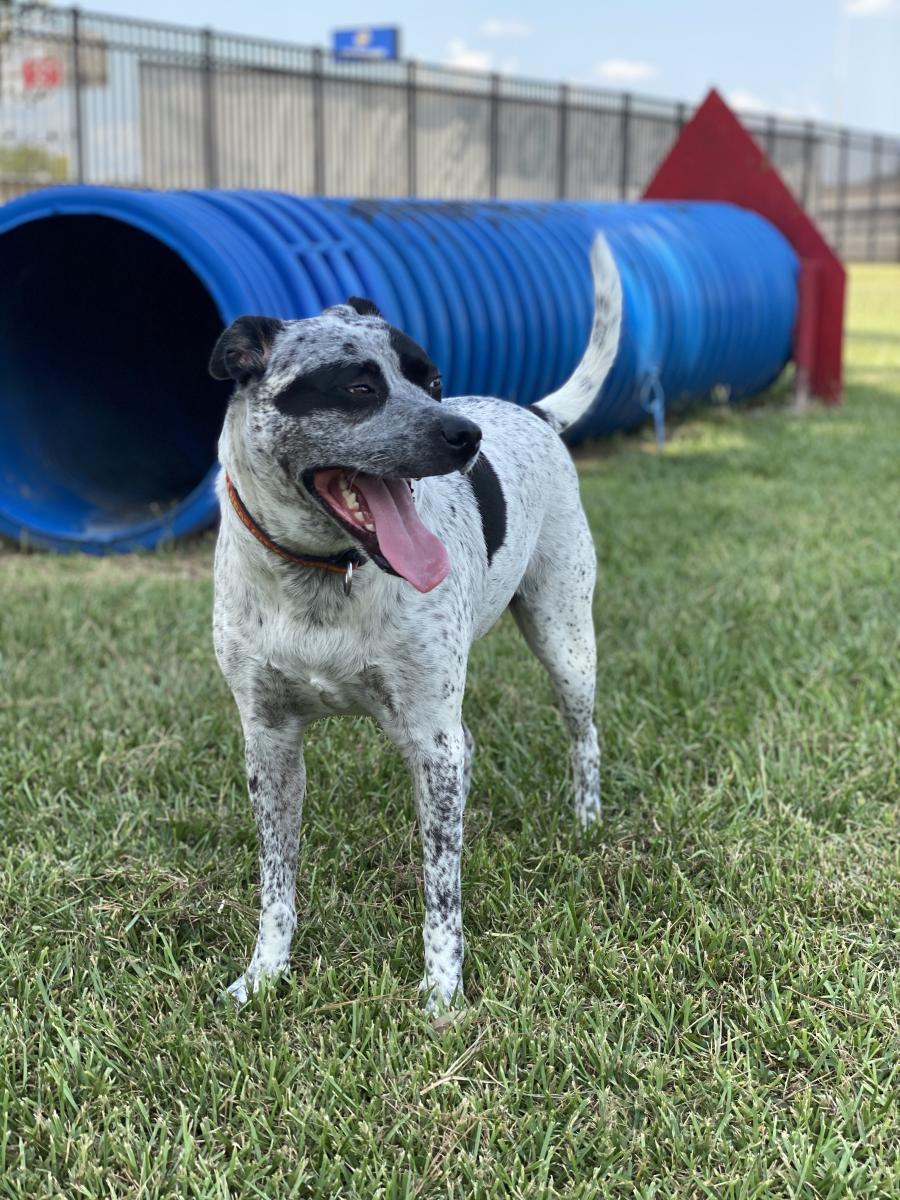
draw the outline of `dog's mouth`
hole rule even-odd
[[[445,546],[422,522],[415,508],[411,480],[384,478],[342,468],[329,468],[306,473],[303,479],[305,485],[330,515],[354,536],[377,565],[404,578],[420,592],[427,593],[439,585],[449,573],[450,563]]]

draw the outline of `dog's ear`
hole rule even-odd
[[[347,305],[353,309],[361,316],[374,316],[383,319],[382,314],[378,308],[372,300],[364,297],[350,296],[347,301]]]
[[[213,350],[209,365],[209,371],[213,378],[220,380],[231,379],[240,384],[260,378],[265,371],[276,335],[285,325],[280,319],[261,316],[242,316],[235,320],[220,336]]]

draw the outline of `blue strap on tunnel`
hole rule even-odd
[[[665,426],[665,395],[658,372],[654,370],[647,373],[640,387],[640,401],[642,408],[652,417],[657,449],[661,453],[665,446],[666,431]]]

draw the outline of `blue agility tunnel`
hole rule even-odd
[[[258,191],[140,192],[87,186],[36,191],[0,209],[0,533],[32,544],[98,553],[147,547],[207,526],[215,519],[215,445],[229,388],[206,375],[210,351],[221,328],[243,313],[303,318],[353,294],[372,297],[389,319],[425,346],[444,372],[446,394],[489,393],[526,405],[562,384],[582,355],[593,317],[589,249],[598,230],[606,235],[623,278],[623,339],[614,369],[592,409],[573,432],[574,439],[634,428],[663,406],[705,396],[720,386],[737,399],[771,384],[789,358],[796,306],[798,262],[788,243],[764,218],[730,205],[696,202],[653,203],[368,201],[308,198]]]

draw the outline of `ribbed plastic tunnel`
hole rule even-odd
[[[316,199],[253,191],[153,193],[71,186],[32,193],[0,208],[0,532],[41,545],[98,552],[146,547],[208,525],[214,518],[215,445],[229,389],[205,374],[209,352],[221,327],[243,313],[302,318],[354,294],[371,296],[389,319],[425,345],[444,373],[446,394],[482,393],[529,404],[563,382],[582,354],[593,316],[588,249],[597,231],[606,233],[622,275],[625,306],[622,344],[608,383],[574,438],[636,427],[659,398],[674,404],[724,386],[735,399],[760,390],[776,377],[789,356],[796,301],[797,258],[780,234],[756,214],[721,204],[515,203]]]

